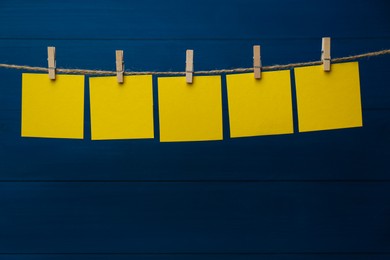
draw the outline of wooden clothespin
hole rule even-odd
[[[123,83],[124,79],[124,64],[123,57],[124,55],[123,50],[116,50],[116,67],[117,79],[118,83]]]
[[[48,47],[48,74],[50,79],[53,80],[55,79],[56,75],[56,62],[55,47]]]
[[[186,53],[186,82],[190,84],[193,82],[193,72],[194,68],[193,63],[193,50],[187,50]]]
[[[322,40],[322,52],[321,59],[323,63],[323,67],[324,71],[329,72],[331,69],[331,56],[330,52],[331,46],[331,38],[329,37],[323,37]]]
[[[261,50],[260,45],[254,45],[253,48],[253,57],[254,75],[255,79],[261,79]]]

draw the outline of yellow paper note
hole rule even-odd
[[[322,65],[318,66],[303,67],[294,69],[296,85],[299,131],[303,132],[332,129],[336,129],[362,126],[362,117],[358,62],[349,62],[351,63],[331,64],[331,72],[325,72]]]
[[[223,136],[222,125],[222,109],[221,86],[221,76],[199,76],[194,78],[193,84],[186,84],[186,77],[172,77],[158,78],[159,119],[160,121],[160,142],[166,142],[193,141],[216,140],[222,140]]]
[[[47,74],[22,74],[22,124],[21,135],[25,137],[67,138],[82,139],[83,135],[84,111],[84,76],[66,75],[56,75],[56,80],[50,80]]]
[[[230,134],[232,138],[237,137],[258,136],[265,135],[284,134],[293,133],[292,101],[291,92],[290,71],[263,72],[261,79],[255,79],[253,73],[227,75],[228,106],[229,110]]]
[[[143,75],[139,76],[124,76],[124,84],[119,84],[116,77],[98,77],[90,78],[90,93],[91,115],[91,130],[92,140],[125,139],[141,139],[154,137],[153,114],[153,100],[152,79],[152,75]]]

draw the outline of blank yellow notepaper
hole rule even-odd
[[[152,79],[152,75],[142,75],[140,76],[128,76],[124,77],[124,83],[120,85],[117,81],[117,77],[98,77],[90,78],[90,93],[91,115],[91,132],[92,140],[125,139],[135,139],[154,138],[153,113],[153,100]]]
[[[84,76],[66,75],[57,75],[55,80],[50,80],[47,74],[22,74],[22,112],[21,135],[25,137],[67,138],[82,139],[83,135],[84,109]]]
[[[228,107],[229,107],[230,137],[242,137],[293,133],[292,101],[291,92],[290,71],[263,72],[261,79],[255,79],[253,73],[227,75]]]
[[[362,127],[362,117],[358,62],[349,62],[351,63],[331,64],[331,72],[323,72],[323,65],[317,66],[303,67],[294,69],[296,85],[297,100],[299,129],[300,132],[357,127]]]
[[[160,121],[160,141],[165,142],[193,141],[214,140],[222,140],[223,136],[222,127],[222,108],[221,85],[221,76],[199,76],[194,78],[193,84],[186,84],[186,77],[172,77],[158,78],[159,119]]]

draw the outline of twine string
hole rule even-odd
[[[116,75],[116,71],[99,70],[83,69],[74,69],[56,68],[56,73],[69,74],[96,75]],[[343,57],[331,59],[331,63],[338,63],[360,59],[365,58],[378,56],[390,54],[390,49],[382,50],[381,51],[371,52],[350,56]],[[320,65],[324,62],[320,61],[310,61],[308,62],[293,63],[282,65],[278,65],[264,66],[260,68],[265,71],[274,70],[291,69],[296,67]],[[198,74],[211,75],[227,73],[237,73],[252,72],[254,71],[253,67],[251,68],[245,68],[223,69],[215,70],[199,71],[195,71],[194,74]],[[0,68],[14,69],[21,70],[40,72],[48,72],[49,68],[43,67],[37,67],[24,65],[6,64],[0,64]],[[167,71],[163,72],[153,71],[143,71],[139,72],[135,71],[125,71],[123,75],[184,75],[187,73],[185,71],[179,72],[175,72]]]

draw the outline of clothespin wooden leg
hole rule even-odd
[[[194,68],[193,63],[193,50],[187,50],[186,53],[186,82],[190,84],[193,82],[193,72]]]
[[[123,50],[116,50],[116,67],[117,79],[118,83],[123,83],[124,79],[124,64],[123,57],[124,55]]]
[[[323,65],[324,71],[329,72],[331,69],[331,55],[330,51],[331,47],[331,38],[329,37],[323,37],[322,40],[322,52],[321,59],[323,63]]]
[[[256,45],[254,46],[253,47],[253,57],[254,75],[255,79],[260,79],[261,77],[261,50],[260,45]]]
[[[55,79],[56,75],[56,62],[55,47],[48,47],[48,74],[50,79],[53,80]]]

